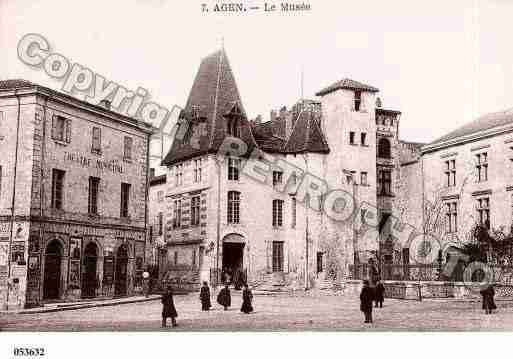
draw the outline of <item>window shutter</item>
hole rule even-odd
[[[272,272],[271,268],[272,262],[271,264],[272,258],[272,241],[267,241],[266,250],[266,265],[267,273],[271,273]]]
[[[52,118],[52,128],[51,135],[52,139],[56,139],[57,137],[57,117],[55,114]]]
[[[71,141],[71,120],[69,119],[67,119],[65,123],[65,142],[70,143]]]

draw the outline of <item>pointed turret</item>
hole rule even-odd
[[[201,63],[189,95],[185,108],[180,115],[181,125],[187,127],[186,131],[178,131],[171,149],[163,161],[161,165],[169,166],[179,162],[210,153],[216,153],[229,131],[235,126],[238,136],[248,145],[248,153],[256,146],[250,127],[230,65],[224,49],[222,49],[202,59]]]

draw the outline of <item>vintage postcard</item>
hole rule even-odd
[[[342,338],[349,332],[435,332],[513,331],[513,56],[510,37],[513,2],[504,0],[408,1],[209,1],[134,0],[118,1],[0,0],[0,291],[0,331],[5,332],[5,358],[65,357],[28,335],[48,333],[54,339],[72,332],[137,332],[147,338],[190,338],[194,331],[228,336],[228,332],[322,332]],[[103,357],[86,344],[82,353]]]

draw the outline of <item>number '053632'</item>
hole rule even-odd
[[[19,347],[15,347],[13,350],[14,357],[15,356],[33,357],[40,356],[44,356],[45,354],[45,349],[43,348],[37,348]]]

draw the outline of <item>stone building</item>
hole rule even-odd
[[[319,91],[317,100],[301,100],[288,110],[271,111],[271,120],[262,124],[260,117],[252,121],[248,119],[224,48],[202,60],[184,109],[181,113],[182,126],[188,126],[183,139],[175,139],[162,165],[167,167],[165,229],[167,248],[167,277],[191,289],[197,288],[200,280],[215,282],[229,274],[241,273],[254,285],[286,285],[296,288],[312,287],[327,278],[348,277],[348,264],[365,263],[379,256],[379,239],[361,236],[366,216],[346,212],[337,199],[353,201],[356,207],[378,207],[381,219],[391,212],[394,206],[391,178],[395,178],[400,167],[399,155],[404,145],[398,140],[399,112],[375,107],[378,89],[350,79],[343,79]],[[334,213],[346,214],[344,219]]]
[[[0,208],[1,227],[0,232],[0,287],[2,304],[11,307],[36,306],[48,301],[131,295],[136,290],[144,263],[147,225],[146,206],[148,167],[148,141],[152,130],[150,126],[111,111],[107,103],[98,106],[23,80],[0,81],[0,138],[4,155],[0,160],[1,177]]]
[[[513,110],[507,110],[482,116],[422,147],[420,156],[403,166],[403,175],[409,180],[403,195],[409,213],[408,222],[440,238],[442,259],[447,259],[447,250],[460,247],[467,239],[472,227],[478,223],[488,228],[497,229],[501,228],[508,234],[512,224],[513,212],[513,181]]]

